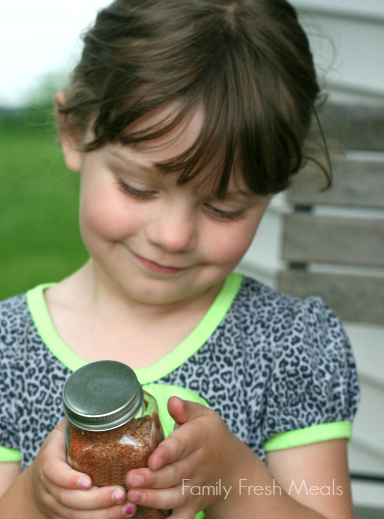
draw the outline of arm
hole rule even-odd
[[[21,464],[17,462],[13,463],[4,462],[6,463],[0,463],[0,498],[21,473]]]
[[[353,511],[347,455],[347,441],[342,439],[316,443],[305,446],[267,453],[267,465],[274,478],[279,481],[283,489],[299,502],[317,511],[330,519],[353,518]]]
[[[243,476],[247,480],[240,483],[246,487],[241,489],[246,499],[239,499],[237,495],[232,503],[233,513],[241,511],[241,517],[252,519],[260,518],[277,519],[353,519],[353,512],[345,440],[333,440],[285,450],[272,452],[267,454],[267,467],[258,460],[251,461],[247,464],[249,477]],[[207,511],[208,519],[231,517],[224,514],[224,504],[218,504]],[[247,454],[249,458],[254,455]]]
[[[128,496],[131,501],[146,506],[175,509],[172,516],[178,519],[192,519],[197,512],[203,508],[208,519],[232,519],[236,517],[247,519],[352,519],[353,515],[348,484],[348,475],[344,441],[326,442],[311,446],[270,453],[267,466],[243,443],[228,429],[216,412],[189,401],[184,409],[179,399],[171,398],[169,404],[170,414],[182,425],[165,440],[152,455],[149,461],[149,469],[131,471],[127,476],[127,482],[131,487]],[[345,493],[331,498],[322,494],[303,496],[301,491],[298,496],[290,491],[291,479],[301,483],[302,479],[308,480],[308,487],[329,484],[335,479],[335,485],[345,487]],[[221,479],[221,495],[215,495],[214,490]],[[280,485],[282,490],[273,492],[273,488]],[[142,482],[132,477],[142,476]],[[337,462],[335,456],[341,457]]]
[[[22,472],[20,463],[2,463],[0,466],[0,507],[2,519],[13,519],[16,517],[28,517],[31,519],[44,519],[44,517],[34,505],[33,497],[28,482],[27,471]]]
[[[126,491],[121,487],[108,487],[98,488],[93,486],[90,477],[71,469],[66,462],[65,453],[65,425],[64,420],[48,435],[31,466],[22,472],[19,464],[9,463],[7,467],[0,468],[0,482],[3,494],[0,500],[1,519],[11,519],[25,517],[32,519],[70,519],[74,517],[81,519],[119,519],[128,516],[124,511],[131,504],[126,502]]]

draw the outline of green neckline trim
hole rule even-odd
[[[44,291],[56,283],[48,283],[39,285],[27,292],[27,303],[34,322],[39,333],[42,339],[48,348],[58,360],[72,371],[74,371],[87,363],[73,352],[62,340],[57,333],[50,316],[44,297]]]
[[[0,446],[0,462],[20,462],[21,460],[21,454],[20,450],[16,449],[13,449],[2,446]]]
[[[209,338],[225,316],[237,294],[243,279],[241,274],[234,272],[227,276],[219,293],[203,318],[193,331],[173,350],[152,366],[134,370],[141,384],[147,384],[155,381],[167,375],[178,367],[197,351]],[[55,284],[53,283],[40,285],[27,292],[27,303],[38,332],[46,345],[56,358],[72,371],[74,371],[87,363],[73,352],[61,339],[54,328],[43,294],[44,290]]]
[[[302,429],[289,431],[278,434],[265,442],[263,447],[265,452],[287,449],[307,445],[318,442],[344,438],[350,441],[352,434],[352,422],[346,421],[340,421],[338,422],[327,423],[304,428]]]

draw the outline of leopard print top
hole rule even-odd
[[[210,407],[219,413],[229,428],[261,458],[265,461],[265,445],[278,434],[336,423],[352,422],[359,403],[359,389],[355,363],[351,347],[338,318],[319,298],[313,297],[303,301],[278,292],[252,279],[244,277],[228,311],[223,315],[221,321],[205,343],[175,369],[153,382],[162,385],[180,386],[202,397]],[[23,469],[28,467],[36,455],[45,437],[63,417],[61,390],[72,371],[56,357],[43,341],[32,317],[25,294],[8,299],[0,304],[0,462],[4,451],[19,452]]]

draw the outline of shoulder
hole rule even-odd
[[[333,328],[341,326],[339,319],[320,297],[313,296],[304,300],[298,298],[281,292],[263,284],[249,277],[244,276],[242,283],[234,303],[234,311],[248,316],[248,322],[255,324],[260,324],[265,329],[276,327],[280,323],[284,324],[283,330],[286,331],[293,327],[296,332],[303,331],[308,331],[308,326],[312,327],[314,331],[323,331],[324,326],[329,326]]]
[[[262,440],[267,441],[278,433],[292,431],[330,422],[351,421],[356,413],[359,400],[359,388],[355,362],[351,346],[342,324],[332,310],[318,297],[313,297],[303,300],[280,292],[249,278],[244,278],[238,294],[236,319],[241,322],[241,341],[247,358],[246,369],[246,378],[253,415],[257,416],[261,401],[263,408]],[[259,424],[253,425],[252,434],[257,435]]]
[[[241,333],[245,338],[250,337],[249,346],[252,350],[255,344],[261,346],[266,355],[270,355],[270,360],[283,357],[289,358],[294,357],[308,358],[308,362],[314,355],[327,358],[336,362],[342,358],[347,365],[355,365],[349,341],[342,324],[336,315],[324,302],[320,297],[313,297],[303,300],[280,292],[245,276],[235,302],[234,310],[241,325]]]
[[[248,311],[254,315],[256,314],[261,319],[266,317],[271,318],[271,312],[278,314],[287,311],[291,311],[302,305],[304,301],[297,298],[281,292],[247,276],[243,276],[242,284],[237,295],[237,299],[240,306],[244,311]]]
[[[304,305],[308,302],[316,302],[325,305],[320,298],[315,296],[304,300],[279,291],[258,281],[255,279],[244,275],[242,278],[242,283],[239,290],[238,295],[239,300],[245,305],[247,300],[252,304],[252,308],[260,311],[264,309],[269,312],[272,309],[279,311],[295,309]]]
[[[12,353],[15,347],[23,336],[23,331],[27,328],[30,317],[27,301],[26,294],[21,294],[0,302],[0,356]]]
[[[17,314],[24,311],[24,308],[26,304],[26,295],[24,292],[23,294],[19,294],[2,301],[0,301],[0,316],[2,319],[7,316],[11,314]]]
[[[24,384],[23,358],[24,354],[25,331],[28,327],[28,308],[25,293],[0,302],[0,421],[2,426],[0,433],[1,445],[6,445],[13,448],[3,436],[3,426],[10,423],[17,423],[17,419],[13,420],[16,409],[12,403],[19,392],[19,388]]]

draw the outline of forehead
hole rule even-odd
[[[164,162],[172,159],[184,153],[192,147],[201,133],[204,123],[204,109],[199,105],[192,109],[176,124],[167,132],[160,136],[147,141],[143,140],[140,144],[135,144],[135,149],[139,150],[141,153],[150,155],[153,162]],[[151,129],[163,128],[165,126],[177,117],[180,109],[180,103],[174,100],[160,106],[160,107],[141,117],[131,124],[127,129],[127,133],[145,132]]]
[[[108,163],[111,159],[121,171],[129,174],[133,173],[139,176],[143,181],[164,180],[176,185],[179,176],[179,172],[171,173],[164,173],[157,167],[157,163],[162,161],[164,156],[161,150],[156,150],[152,153],[149,149],[143,150],[119,143],[111,143],[104,147],[103,153],[107,156]],[[208,171],[203,170],[201,174],[187,183],[195,193],[216,195],[216,175],[211,179]],[[233,171],[229,180],[227,197],[229,197],[235,193],[245,196],[254,198],[255,194],[250,191],[245,182],[241,174],[237,174]],[[167,147],[167,156],[169,151]],[[206,169],[209,170],[209,164]],[[169,158],[173,158],[172,154]]]
[[[155,138],[128,145],[118,142],[108,144],[107,148],[111,155],[123,164],[125,163],[129,166],[135,165],[137,170],[149,175],[166,175],[177,179],[182,172],[181,168],[173,173],[166,172],[158,166],[177,159],[188,160],[188,156],[192,155],[191,150],[200,137],[205,121],[205,116],[203,106],[199,105],[187,112],[185,116],[167,132]],[[130,125],[127,130],[130,134],[155,130],[157,128],[162,128],[177,116],[181,105],[176,101],[172,101],[145,115]],[[207,163],[201,172],[191,181],[195,186],[195,190],[203,189],[205,190],[215,191],[219,179],[222,173],[222,165],[224,157],[224,151],[216,150],[217,152]],[[235,161],[228,185],[229,190],[249,191],[244,181],[241,169]],[[203,163],[206,157],[202,156],[199,162]]]

